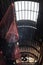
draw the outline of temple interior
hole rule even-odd
[[[43,65],[43,1],[41,0],[0,0],[0,65]]]

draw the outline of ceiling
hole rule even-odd
[[[35,39],[38,38],[38,40],[41,39],[43,40],[43,7],[42,6],[43,6],[43,1],[42,0],[39,1],[39,0],[34,0],[35,1],[39,2],[40,4],[39,7],[41,7],[39,8],[39,16],[38,16],[37,24],[36,27],[37,27],[37,30],[35,31]],[[11,2],[14,2],[14,0],[7,0],[5,1],[5,0],[3,1],[3,0],[0,0],[1,4],[0,5],[2,6],[0,7],[1,9],[0,9],[1,11],[0,11],[0,22],[2,18],[7,10],[10,4],[11,4]],[[18,0],[15,0],[15,1],[18,1]],[[27,29],[26,30],[24,29],[26,31]],[[20,25],[20,23],[19,24]],[[27,35],[27,36],[29,36]],[[33,1],[33,0],[32,0]],[[18,24],[18,23],[17,24]],[[21,24],[22,24],[22,23]],[[25,23],[24,23],[25,24]]]
[[[39,6],[40,8],[39,8],[39,16],[38,16],[37,24],[33,22],[33,23],[31,23],[32,21],[29,20],[26,20],[26,22],[25,22],[25,20],[18,21],[16,22],[18,27],[18,31],[20,36],[19,36],[20,37],[19,40],[20,40],[20,43],[21,41],[23,42],[21,43],[22,44],[22,43],[26,43],[28,45],[29,42],[27,41],[28,39],[33,41],[33,40],[38,40],[39,41],[41,39],[43,41],[43,3],[42,0],[40,0],[40,5]],[[1,21],[9,6],[11,4],[12,0],[5,0],[3,1],[3,0],[0,0],[1,4],[0,5],[2,6],[0,7],[1,8],[0,11],[2,11],[0,12],[0,21]],[[4,28],[5,27],[5,29],[3,30],[3,34],[5,32],[6,33],[6,26],[7,26],[7,28],[9,29],[9,26],[8,23],[6,23],[6,26],[1,27]],[[30,28],[29,27],[24,27],[24,26],[28,26],[28,24],[33,26],[33,27],[36,27],[37,29],[35,29],[30,27]],[[8,20],[10,19],[10,14],[9,14],[9,17],[7,16],[8,17]],[[39,0],[34,0],[34,1],[38,1],[39,2]],[[12,18],[13,15],[11,14],[12,15],[11,18]],[[9,24],[12,24],[8,21],[9,22]],[[18,0],[15,0],[15,1],[18,1]],[[22,26],[22,27],[19,27],[19,26]],[[0,28],[0,30],[2,29]],[[32,43],[30,42],[30,43]],[[35,43],[35,44],[37,44]],[[13,0],[14,1],[14,0]],[[33,1],[33,0],[32,0]],[[10,12],[11,13],[11,12]],[[11,20],[12,20],[12,19]],[[28,22],[29,21],[29,22]],[[1,22],[0,22],[1,23]],[[27,22],[27,23],[26,23]],[[0,31],[1,32],[1,31]],[[34,45],[34,44],[33,44]]]

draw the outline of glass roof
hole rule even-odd
[[[39,9],[39,3],[31,1],[17,1],[15,2],[14,2],[16,14],[16,19],[17,21],[22,20],[30,20],[36,22],[37,22],[38,15]]]

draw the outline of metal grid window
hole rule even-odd
[[[17,21],[22,20],[31,20],[35,22],[37,22],[38,15],[39,9],[39,3],[31,1],[17,1],[15,2],[14,2],[16,14],[16,17]]]

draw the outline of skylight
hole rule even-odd
[[[16,14],[16,17],[17,21],[22,20],[30,20],[36,22],[37,22],[38,15],[39,9],[39,3],[31,1],[17,1],[15,2],[14,2]]]

